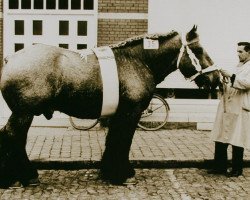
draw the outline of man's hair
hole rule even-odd
[[[248,42],[240,42],[239,41],[238,46],[244,46],[244,50],[248,52],[250,51],[250,43]]]

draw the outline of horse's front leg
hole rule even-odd
[[[140,105],[136,107],[124,107],[123,109],[119,109],[116,114],[112,117],[110,122],[108,134],[106,138],[106,147],[101,162],[101,174],[102,178],[109,181],[114,184],[121,184],[126,181],[126,179],[134,176],[135,172],[129,161],[129,153],[134,133],[141,115],[142,110],[140,109]]]
[[[24,186],[28,185],[32,180],[38,180],[38,175],[37,170],[33,168],[28,158],[25,147],[26,145],[27,135],[28,131],[33,119],[33,116],[25,115],[20,115],[13,113],[10,117],[7,124],[0,130],[0,187],[8,187],[18,181]]]

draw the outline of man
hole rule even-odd
[[[237,50],[240,63],[235,67],[234,72],[222,69],[220,71],[225,80],[228,80],[224,88],[224,93],[218,107],[217,113],[214,125],[212,132],[212,138],[215,143],[214,165],[212,169],[207,172],[213,174],[222,174],[226,175],[230,177],[237,177],[243,174],[243,158],[244,148],[250,148],[250,42],[239,42]],[[232,170],[227,172],[227,149],[229,144],[232,145]]]

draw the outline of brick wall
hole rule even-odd
[[[98,5],[99,12],[104,12],[121,13],[148,13],[148,0],[99,0]]]
[[[119,17],[119,20],[111,17],[107,19],[101,18],[98,19],[98,32],[97,45],[102,46],[112,44],[123,40],[133,36],[143,34],[147,32],[148,28],[148,19],[138,19],[131,14],[148,14],[148,0],[98,0],[98,13],[110,13],[110,16],[113,16],[118,13],[126,15],[126,18]],[[128,16],[132,17],[128,19]]]
[[[3,57],[3,2],[2,4],[3,0],[0,0],[0,11],[1,15],[0,22],[0,70],[2,67],[2,65],[3,61],[2,63]]]
[[[102,46],[116,43],[117,42],[122,41],[130,37],[143,34],[147,32],[147,27],[148,23],[147,20],[142,20],[128,19],[130,20],[122,19],[117,20],[115,19],[99,19],[98,22],[98,46]]]

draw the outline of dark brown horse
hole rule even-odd
[[[86,54],[86,59],[82,59],[77,52],[51,46],[38,44],[17,52],[6,59],[6,63],[1,72],[1,92],[12,113],[7,123],[0,131],[0,187],[8,187],[18,181],[25,186],[38,179],[38,172],[31,164],[25,150],[27,134],[34,116],[43,114],[47,119],[51,118],[55,110],[80,118],[99,118],[101,112],[103,96],[103,88],[98,59],[94,53]],[[122,184],[127,178],[135,176],[135,172],[129,161],[129,153],[134,133],[142,112],[149,104],[157,84],[164,80],[166,76],[178,68],[186,78],[192,77],[199,87],[215,88],[219,83],[219,71],[209,71],[204,74],[202,70],[212,66],[213,62],[199,43],[198,37],[195,26],[186,36],[184,42],[178,33],[174,31],[164,35],[147,35],[136,37],[115,45],[111,46],[117,66],[119,85],[119,103],[116,111],[110,118],[110,123],[106,141],[106,148],[102,157],[100,173],[102,178],[116,184]],[[159,49],[143,49],[143,41],[145,37],[159,42]]]

